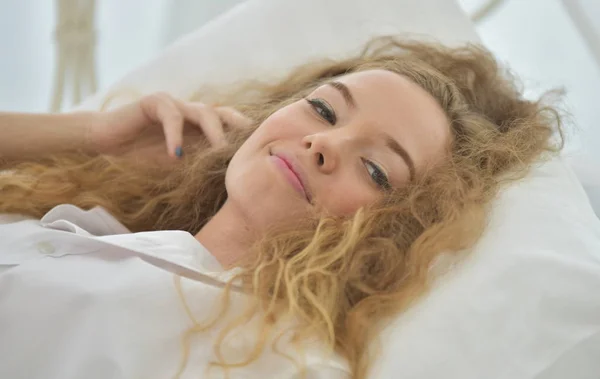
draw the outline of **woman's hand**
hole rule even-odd
[[[225,133],[226,128],[241,128],[250,126],[252,121],[231,107],[215,107],[198,102],[188,102],[177,99],[165,93],[155,93],[144,97],[135,102],[110,111],[99,113],[95,121],[90,124],[88,136],[90,145],[99,153],[115,155],[132,155],[137,158],[158,159],[162,157],[178,158],[182,156],[186,146],[190,146],[204,136],[212,146],[221,146],[226,144]]]

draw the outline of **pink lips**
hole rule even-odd
[[[311,202],[310,194],[308,192],[299,174],[297,169],[291,161],[291,160],[286,157],[281,155],[276,154],[269,157],[278,167],[282,172],[288,181],[292,186],[299,194],[309,202]]]

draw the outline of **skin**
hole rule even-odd
[[[351,215],[362,206],[377,200],[386,191],[381,185],[387,181],[391,187],[403,187],[411,178],[408,162],[386,145],[384,134],[401,145],[413,163],[415,174],[443,158],[449,141],[449,123],[444,112],[433,97],[420,87],[403,76],[384,70],[369,70],[343,76],[334,80],[348,87],[355,104],[350,104],[337,85],[322,85],[306,97],[279,110],[266,119],[237,152],[230,163],[226,176],[228,199],[219,212],[203,228],[196,237],[225,267],[229,267],[248,250],[251,243],[267,228],[275,223],[293,224],[294,220],[314,212],[324,212],[334,215]],[[308,192],[310,201],[294,187],[276,160],[277,154],[295,162]],[[331,125],[332,117],[330,110],[335,113],[335,125]]]

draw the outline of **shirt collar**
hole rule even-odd
[[[222,284],[230,279],[242,269],[238,268],[225,270],[211,253],[193,236],[188,232],[176,230],[132,233],[105,210],[101,206],[85,211],[73,205],[65,204],[56,207],[49,211],[40,221],[43,227],[61,230],[104,242],[120,248],[124,248],[134,253],[148,262],[182,276],[197,280],[203,279],[207,276]]]

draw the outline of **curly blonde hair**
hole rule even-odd
[[[426,291],[431,281],[430,266],[441,253],[465,251],[475,243],[484,230],[488,207],[503,183],[521,178],[535,161],[562,148],[563,138],[559,112],[544,102],[524,99],[512,76],[482,47],[475,45],[451,48],[435,43],[403,41],[389,37],[373,39],[359,55],[341,60],[328,60],[304,65],[276,84],[252,83],[220,99],[222,103],[236,107],[260,125],[274,111],[308,94],[325,80],[344,74],[375,68],[388,70],[403,75],[419,85],[435,98],[448,117],[452,140],[448,159],[420,175],[406,187],[394,190],[377,202],[362,208],[351,217],[323,217],[301,223],[293,230],[278,230],[267,234],[251,248],[239,274],[232,278],[252,294],[253,304],[227,327],[215,345],[219,366],[226,368],[251,363],[264,350],[266,338],[262,338],[244,362],[227,362],[218,351],[226,335],[258,312],[262,315],[264,337],[273,332],[273,321],[285,315],[297,320],[294,330],[297,341],[315,335],[348,360],[354,378],[364,379],[374,358],[368,352],[383,322],[402,312]],[[184,230],[194,234],[220,209],[227,197],[224,181],[228,162],[254,129],[228,131],[229,145],[218,149],[202,144],[177,167],[152,167],[113,157],[67,154],[15,165],[13,175],[0,176],[0,212],[40,217],[58,203],[71,203],[83,208],[103,206],[132,231]],[[217,314],[224,315],[228,308],[225,301]],[[222,294],[226,299],[231,289],[231,281]],[[214,320],[195,332],[215,324]]]

